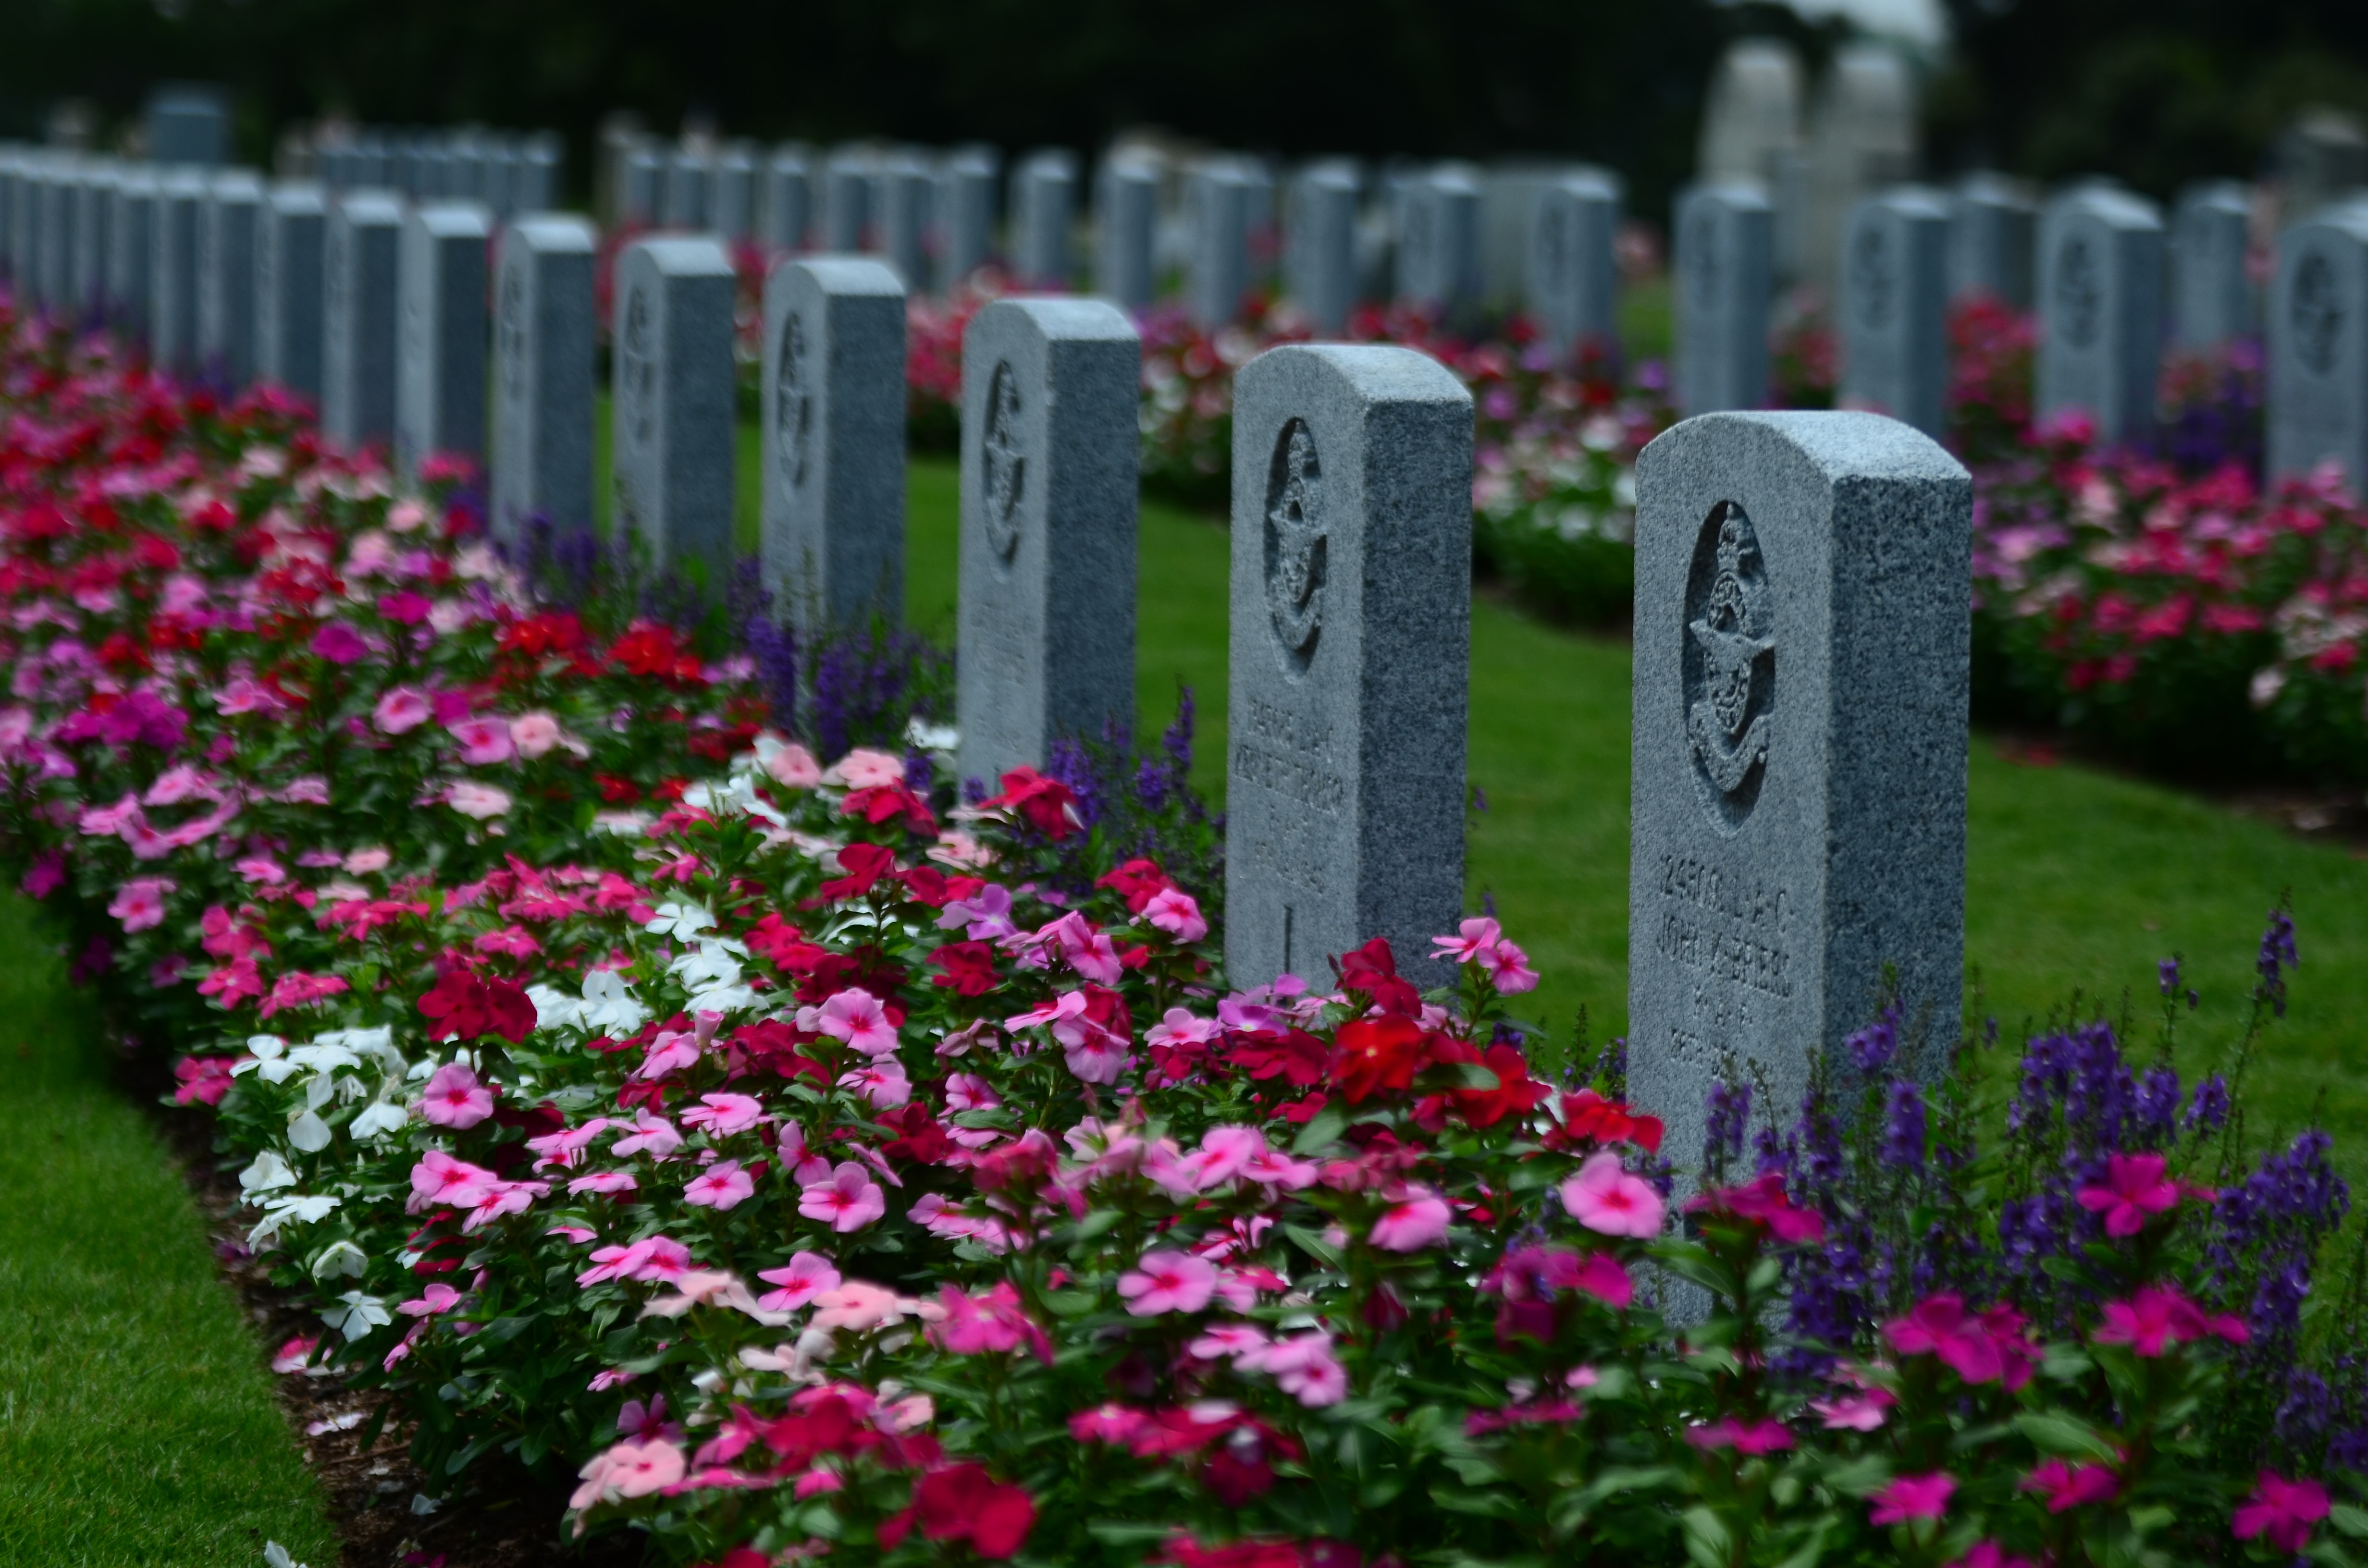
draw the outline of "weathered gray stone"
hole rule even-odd
[[[1405,192],[1398,246],[1398,295],[1402,299],[1452,317],[1477,301],[1481,293],[1480,189],[1473,172],[1460,165],[1443,165],[1413,181]]]
[[[1233,474],[1225,933],[1227,978],[1238,987],[1263,983],[1286,971],[1324,982],[1328,960],[1378,936],[1390,941],[1402,971],[1427,986],[1449,978],[1430,955],[1429,937],[1453,931],[1463,909],[1474,418],[1469,391],[1437,361],[1402,347],[1327,345],[1275,347],[1236,376]]]
[[[159,369],[184,379],[199,371],[197,231],[199,210],[206,197],[206,180],[193,169],[175,168],[160,177],[152,222],[150,341],[152,363]]]
[[[1132,310],[1143,308],[1155,301],[1158,282],[1155,247],[1160,174],[1157,165],[1139,157],[1107,159],[1098,173],[1094,209],[1096,251],[1095,285],[1097,293]]]
[[[112,249],[113,194],[121,178],[122,165],[111,158],[95,157],[85,160],[80,170],[81,191],[77,212],[78,226],[71,294],[74,309],[84,322],[97,326],[107,320],[107,281]]]
[[[751,145],[734,142],[720,149],[713,163],[710,196],[709,228],[731,244],[754,236],[755,229],[756,155]]]
[[[622,252],[616,266],[612,332],[615,384],[612,403],[612,528],[643,542],[654,570],[675,573],[720,597],[734,557],[733,532],[735,384],[734,356],[735,273],[720,243],[701,237],[640,240]]]
[[[803,647],[830,631],[861,629],[880,616],[892,625],[901,622],[905,502],[905,292],[894,267],[869,258],[819,257],[778,263],[766,289],[761,459],[763,568],[775,616],[794,627]]]
[[[1184,196],[1187,230],[1186,307],[1192,321],[1205,330],[1212,330],[1235,321],[1250,282],[1250,183],[1244,166],[1229,157],[1202,159],[1187,172]]]
[[[627,153],[622,163],[622,177],[619,199],[619,222],[628,228],[646,228],[659,222],[661,188],[665,162],[659,152],[653,146],[637,144]]]
[[[876,216],[871,208],[874,156],[868,148],[857,147],[834,150],[824,162],[821,191],[822,248],[832,253],[853,254],[862,250]]]
[[[222,170],[213,175],[198,214],[198,331],[199,361],[206,376],[233,392],[242,390],[255,379],[256,289],[255,237],[264,195],[261,178],[249,170]]]
[[[1076,161],[1065,150],[1051,149],[1031,153],[1012,171],[1009,207],[1010,230],[1007,256],[1013,275],[1023,286],[1067,288],[1073,279],[1069,235],[1075,204]]]
[[[598,237],[588,223],[572,215],[541,214],[520,218],[505,231],[500,240],[495,330],[495,398],[489,492],[490,525],[496,538],[515,546],[525,538],[529,519],[540,517],[560,535],[587,532],[592,528],[596,313],[594,270]]]
[[[486,445],[487,294],[490,212],[478,201],[442,201],[414,207],[405,216],[398,264],[399,330],[397,347],[395,456],[402,472],[416,477],[427,459],[438,454],[466,458],[482,472]]]
[[[10,261],[19,308],[39,306],[40,280],[40,277],[41,187],[51,161],[50,155],[35,149],[23,154],[11,191]]]
[[[221,89],[202,85],[175,84],[163,86],[151,95],[145,109],[144,138],[148,159],[158,165],[185,165],[210,168],[225,163],[229,153],[228,111]]]
[[[1542,180],[1534,192],[1527,244],[1527,305],[1543,341],[1558,358],[1566,358],[1585,344],[1609,347],[1615,344],[1618,270],[1613,248],[1621,215],[1621,193],[1615,181],[1599,170],[1570,170]]]
[[[2291,223],[2307,219],[2330,203],[2349,199],[2368,179],[2368,123],[2346,109],[2319,106],[2305,108],[2279,136],[2274,152],[2284,222]]]
[[[2267,461],[2271,478],[2305,477],[2329,461],[2339,467],[2354,496],[2368,494],[2368,206],[2353,203],[2323,206],[2317,216],[2291,227],[2281,236],[2268,315]]]
[[[1801,278],[1810,180],[1804,131],[1806,78],[1799,56],[1790,44],[1772,39],[1747,38],[1730,45],[1711,82],[1699,141],[1696,181],[1704,184],[1754,182],[1770,199],[1771,267],[1775,279],[1788,283]]]
[[[295,182],[275,185],[267,195],[256,239],[256,372],[259,379],[294,392],[318,406],[324,387],[326,195],[318,184]]]
[[[1764,190],[1746,181],[1694,185],[1681,194],[1677,203],[1673,295],[1676,332],[1676,390],[1678,407],[1686,415],[1762,406],[1768,397],[1770,315],[1771,290],[1771,211]]]
[[[759,206],[759,233],[764,244],[775,249],[794,252],[804,249],[813,222],[811,165],[807,150],[797,143],[776,148],[768,158],[761,185]]]
[[[110,200],[113,210],[109,225],[110,254],[107,291],[108,314],[127,341],[145,347],[149,341],[152,300],[153,228],[158,188],[157,177],[146,165],[128,165],[118,179]]]
[[[961,776],[992,786],[1009,768],[1044,764],[1053,741],[1067,735],[1100,739],[1109,724],[1131,730],[1134,706],[1140,337],[1127,315],[1108,301],[1034,298],[999,300],[976,313],[964,333],[962,438],[958,707]]]
[[[1805,151],[1805,200],[1800,231],[1800,278],[1821,286],[1833,298],[1840,287],[1843,233],[1849,215],[1861,198],[1916,176],[1918,157],[1918,105],[1914,79],[1905,60],[1888,44],[1869,41],[1848,45],[1838,51],[1825,73]]]
[[[16,195],[18,184],[24,176],[26,150],[17,142],[0,142],[0,275],[14,280],[17,274],[16,260]]]
[[[1949,252],[1949,292],[1951,302],[1986,296],[2021,310],[2032,305],[2037,208],[2023,183],[1995,173],[1976,172],[1962,179],[1952,192]]]
[[[557,204],[559,182],[563,165],[563,145],[556,133],[546,131],[531,134],[522,145],[514,182],[514,210],[524,214],[552,211]]]
[[[1944,435],[1948,372],[1946,267],[1949,213],[1940,193],[1908,186],[1862,200],[1852,213],[1845,240],[1840,318],[1843,355],[1841,392],[1844,406],[1889,414],[1937,440]]]
[[[1000,167],[998,156],[991,148],[956,149],[940,165],[932,210],[936,288],[944,292],[963,282],[991,257]]]
[[[2041,230],[2036,410],[2043,416],[2080,410],[2094,419],[2098,437],[2108,444],[2143,439],[2154,427],[2164,284],[2164,234],[2158,213],[2150,202],[2116,189],[2088,185],[2050,202]]]
[[[483,191],[481,199],[493,213],[497,224],[506,223],[517,211],[518,150],[513,139],[506,136],[489,137],[482,145]]]
[[[661,224],[666,229],[686,232],[703,232],[709,228],[708,208],[711,165],[708,153],[700,148],[677,147],[667,158],[662,179]]]
[[[1764,1083],[1776,1116],[1800,1104],[1814,1051],[1839,1058],[1846,1034],[1874,1020],[1888,964],[1908,1022],[1901,1071],[1930,1073],[1958,1028],[1962,977],[1969,667],[1971,479],[1940,446],[1903,424],[1864,413],[1717,414],[1687,421],[1652,443],[1639,461],[1632,778],[1629,1081],[1631,1101],[1667,1121],[1667,1152],[1682,1167],[1703,1147],[1706,1092],[1713,1081]]]
[[[2182,189],[2176,206],[2169,240],[2174,339],[2184,347],[2201,350],[2216,348],[2250,333],[2253,327],[2252,288],[2247,270],[2252,197],[2248,187],[2235,181],[2207,181]]]
[[[71,315],[81,198],[78,159],[68,155],[57,158],[45,169],[40,186],[40,299],[45,310],[58,317]]]
[[[399,253],[404,207],[390,191],[365,190],[348,193],[329,206],[324,238],[324,337],[322,428],[330,439],[352,449],[392,440],[395,424]]]
[[[1355,166],[1343,159],[1315,163],[1299,171],[1286,187],[1283,251],[1286,295],[1308,318],[1318,336],[1338,336],[1360,291],[1356,252],[1359,184]]]
[[[916,158],[898,154],[884,157],[878,163],[874,187],[879,210],[876,230],[876,251],[894,269],[906,289],[916,293],[928,290],[930,281],[928,254],[928,229],[934,181],[929,170]]]

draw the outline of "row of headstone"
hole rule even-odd
[[[549,210],[557,203],[564,162],[563,142],[555,133],[545,131],[524,136],[487,130],[429,132],[339,128],[316,136],[308,146],[310,168],[281,171],[313,179],[332,191],[384,188],[416,202],[461,200],[484,203],[499,222],[518,213]]]

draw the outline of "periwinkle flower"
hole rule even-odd
[[[2183,1119],[2185,1127],[2192,1133],[2207,1134],[2216,1131],[2225,1124],[2231,1108],[2230,1096],[2225,1076],[2214,1073],[2196,1085]]]
[[[1844,1042],[1853,1062],[1861,1074],[1872,1075],[1881,1073],[1888,1066],[1897,1050],[1899,1023],[1903,1015],[1896,1003],[1884,1008],[1877,1022],[1849,1035]]]
[[[1919,1172],[1924,1166],[1928,1124],[1927,1108],[1920,1088],[1910,1080],[1895,1080],[1889,1090],[1880,1157],[1884,1164],[1909,1172]]]
[[[1708,1091],[1704,1159],[1713,1168],[1722,1168],[1725,1161],[1738,1155],[1743,1148],[1749,1119],[1751,1095],[1749,1085],[1730,1085],[1723,1081],[1714,1081]]]
[[[2256,965],[2261,983],[2259,994],[2271,1002],[2277,1017],[2284,1017],[2286,994],[2283,969],[2299,966],[2294,926],[2289,915],[2283,908],[2270,911],[2269,923],[2262,937]]]

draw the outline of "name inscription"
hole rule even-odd
[[[1782,887],[1733,877],[1716,866],[1690,856],[1663,855],[1656,884],[1664,903],[1655,937],[1656,954],[1713,978],[1779,998],[1793,997],[1796,982],[1788,945],[1792,899]]]

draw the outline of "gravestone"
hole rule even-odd
[[[158,165],[214,167],[225,162],[229,153],[228,114],[221,89],[195,84],[170,84],[157,89],[147,101],[144,119],[144,139],[148,160]]]
[[[667,159],[663,176],[662,225],[669,230],[701,233],[710,227],[709,211],[710,160],[704,152],[683,146],[675,150]]]
[[[588,223],[572,215],[541,214],[519,219],[503,233],[495,310],[495,403],[488,499],[490,525],[496,538],[515,547],[526,537],[529,519],[540,517],[560,536],[587,532],[592,528],[596,313],[594,273],[598,237]]]
[[[2185,348],[2211,350],[2249,334],[2253,328],[2252,290],[2247,268],[2251,213],[2250,191],[2234,180],[2194,183],[2182,190],[2175,209],[2169,239],[2174,340]]]
[[[1065,150],[1051,149],[1031,153],[1013,170],[1009,202],[1010,235],[1007,252],[1010,269],[1017,281],[1026,287],[1067,289],[1073,278],[1068,236],[1075,205],[1076,163]]]
[[[2098,437],[2108,445],[2142,439],[2154,428],[2164,280],[2164,236],[2160,220],[2152,203],[2117,189],[2086,185],[2050,202],[2041,231],[2036,411],[2042,417],[2078,410],[2093,418]]]
[[[1731,44],[1711,81],[1698,145],[1696,180],[1702,184],[1757,182],[1771,204],[1771,265],[1776,279],[1789,283],[1801,278],[1808,192],[1808,161],[1804,136],[1805,78],[1800,57],[1791,45],[1773,39],[1748,38]]]
[[[822,213],[822,248],[832,253],[853,254],[862,250],[875,216],[871,210],[873,178],[872,157],[867,149],[840,149],[830,153],[824,163],[821,195]]]
[[[962,283],[991,258],[1000,160],[991,149],[964,147],[949,155],[940,166],[932,210],[937,286],[942,292]]]
[[[1402,971],[1425,987],[1452,978],[1430,954],[1429,937],[1453,931],[1463,907],[1472,524],[1473,399],[1460,381],[1430,358],[1396,346],[1290,346],[1261,354],[1236,377],[1233,471],[1225,929],[1226,973],[1234,985],[1255,986],[1285,972],[1326,982],[1327,960],[1377,936],[1389,939]]]
[[[775,149],[768,157],[760,187],[759,233],[762,242],[771,249],[794,252],[803,249],[814,221],[810,164],[806,150],[794,144]]]
[[[446,200],[457,197],[458,179],[454,156],[450,149],[440,142],[423,138],[416,154],[416,183],[411,192],[415,204]]]
[[[1157,280],[1155,248],[1158,207],[1159,172],[1156,165],[1138,158],[1108,159],[1098,174],[1094,216],[1096,248],[1095,291],[1133,311],[1150,305],[1156,297]]]
[[[1681,194],[1677,206],[1673,293],[1676,335],[1676,391],[1678,406],[1685,415],[1762,406],[1768,399],[1772,232],[1770,201],[1760,187],[1744,181],[1693,186]]]
[[[484,141],[477,133],[463,131],[449,137],[444,143],[446,157],[444,186],[441,194],[444,199],[486,202],[486,187]]]
[[[324,235],[324,380],[321,428],[330,439],[352,449],[392,440],[395,424],[399,255],[404,207],[393,193],[372,190],[349,193],[329,206]]]
[[[1002,299],[980,310],[965,330],[962,357],[958,711],[960,775],[992,788],[1008,768],[1045,764],[1053,741],[1067,735],[1099,740],[1110,724],[1131,731],[1134,707],[1140,337],[1126,313],[1103,300]]]
[[[40,185],[40,247],[39,267],[40,301],[50,313],[62,319],[71,315],[80,205],[79,159],[63,155],[49,164]]]
[[[1531,229],[1527,238],[1527,305],[1543,342],[1558,359],[1566,359],[1583,345],[1612,346],[1616,337],[1617,269],[1614,248],[1622,199],[1616,182],[1598,170],[1564,171],[1540,182],[1531,207]]]
[[[2274,160],[2280,188],[2283,221],[2290,223],[2307,219],[2330,203],[2349,199],[2368,182],[2368,126],[2356,114],[2324,105],[2303,109],[2276,140]]]
[[[776,618],[795,627],[800,645],[812,647],[829,631],[860,631],[879,615],[894,625],[901,621],[905,542],[905,291],[894,267],[870,258],[818,257],[776,265],[766,286],[760,470],[764,575]]]
[[[206,375],[234,392],[254,381],[256,302],[256,235],[264,194],[261,179],[250,170],[224,170],[212,176],[198,217],[199,297],[198,329],[199,360]]]
[[[540,517],[560,536],[587,532],[592,528],[596,313],[594,273],[598,237],[588,223],[572,215],[541,214],[521,218],[505,232],[500,245],[495,311],[495,401],[488,496],[490,527],[497,539],[514,547],[526,538],[529,520]]]
[[[626,229],[644,229],[657,222],[665,159],[655,147],[636,144],[626,153],[622,163],[619,222]]]
[[[482,144],[483,191],[481,199],[492,212],[497,224],[506,223],[517,211],[518,150],[512,139],[505,136],[490,138]]]
[[[563,147],[556,133],[545,131],[530,135],[522,146],[514,180],[515,210],[523,213],[548,212],[556,207],[563,160]]]
[[[152,222],[150,339],[151,363],[160,370],[187,380],[199,369],[198,341],[198,214],[208,192],[205,177],[190,168],[173,168],[160,176]]]
[[[2328,461],[2338,465],[2353,497],[2368,495],[2368,206],[2352,203],[2323,206],[2317,216],[2287,229],[2281,237],[2268,314],[2267,466],[2271,480],[2305,477]]]
[[[2037,208],[2022,183],[1995,173],[1978,172],[1961,179],[1952,195],[1948,293],[1952,303],[1984,296],[2022,311],[2032,307]]]
[[[1481,290],[1480,188],[1471,172],[1448,165],[1415,180],[1405,195],[1398,256],[1400,298],[1451,318],[1477,301]]]
[[[1800,232],[1800,278],[1839,297],[1844,232],[1850,214],[1861,198],[1915,176],[1918,153],[1918,106],[1914,79],[1904,58],[1887,44],[1866,42],[1846,45],[1837,52],[1825,74],[1804,155],[1805,199]]]
[[[74,310],[85,323],[96,326],[108,320],[107,280],[111,259],[115,191],[122,176],[122,165],[111,158],[87,158],[82,167],[74,275],[71,284]]]
[[[719,151],[712,167],[710,198],[709,227],[731,244],[754,235],[756,160],[752,146],[735,142]]]
[[[480,202],[450,201],[415,207],[405,215],[398,265],[399,322],[395,450],[401,471],[416,477],[423,461],[437,453],[462,457],[482,472],[486,444],[487,307],[489,212]]]
[[[24,174],[25,151],[19,143],[0,143],[0,276],[17,278],[15,201],[17,186]]]
[[[260,380],[288,389],[318,406],[324,387],[324,302],[326,199],[323,187],[304,181],[275,185],[266,197],[256,238],[256,373]]]
[[[880,210],[877,227],[878,252],[896,272],[906,290],[916,293],[927,291],[931,282],[927,254],[933,179],[928,170],[916,158],[893,154],[879,161],[875,187]]]
[[[1230,158],[1213,158],[1196,165],[1187,175],[1185,194],[1189,243],[1186,285],[1186,305],[1192,322],[1209,332],[1235,321],[1250,281],[1249,231],[1250,184],[1242,167]]]
[[[613,306],[612,528],[645,545],[652,571],[681,574],[714,597],[723,594],[733,562],[735,273],[720,243],[705,238],[666,238],[638,241],[622,253],[616,267]]]
[[[50,161],[49,155],[35,150],[25,154],[11,191],[10,262],[20,309],[40,304],[40,224],[42,186]]]
[[[1894,965],[1912,1040],[1923,1041],[1900,1069],[1930,1075],[1957,1035],[1962,985],[1969,670],[1971,479],[1945,449],[1903,424],[1866,413],[1725,413],[1687,420],[1648,446],[1637,464],[1628,1085],[1632,1102],[1666,1120],[1668,1156],[1682,1169],[1699,1157],[1711,1083],[1764,1082],[1762,1107],[1782,1121],[1801,1103],[1815,1050],[1849,1073],[1844,1037],[1876,1018],[1885,965]]]
[[[107,291],[108,314],[127,341],[145,347],[149,342],[152,299],[153,226],[159,184],[151,166],[131,164],[118,176],[111,197],[112,213],[109,223],[109,257]]]
[[[1946,283],[1948,209],[1938,192],[1903,186],[1859,203],[1845,236],[1840,311],[1843,358],[1840,392],[1844,406],[1885,413],[1938,440],[1945,434],[1945,408],[1949,381]]]
[[[1338,336],[1358,297],[1356,233],[1359,189],[1355,166],[1344,161],[1326,161],[1299,170],[1287,187],[1285,206],[1284,265],[1286,291],[1320,336]]]

